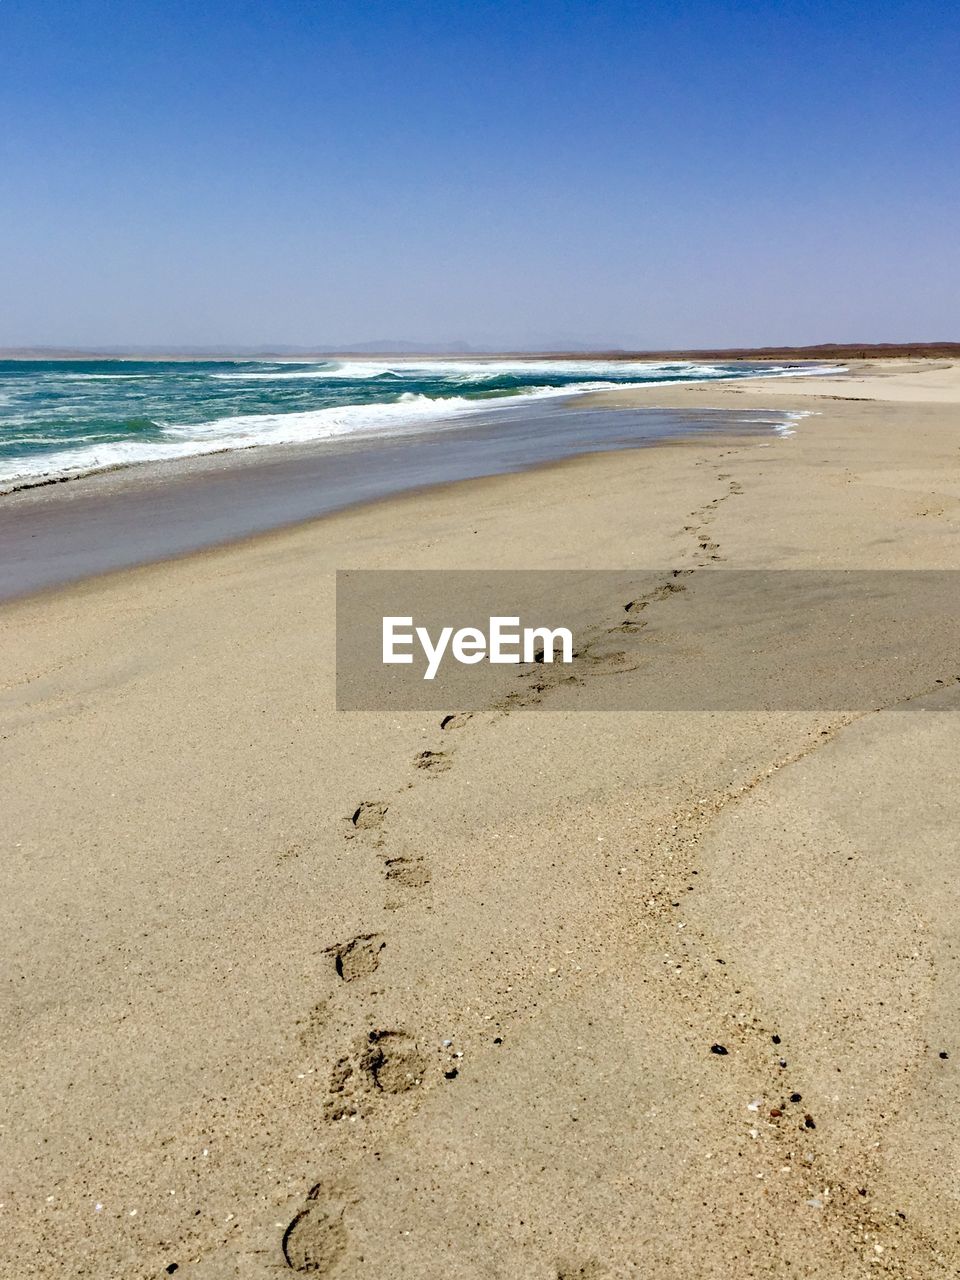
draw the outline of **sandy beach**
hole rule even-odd
[[[549,715],[549,681],[536,709],[492,707],[465,714],[339,712],[334,707],[334,571],[344,568],[677,569],[960,569],[960,366],[933,361],[852,362],[846,375],[596,393],[598,406],[788,407],[810,411],[790,437],[705,439],[599,455],[399,496],[228,546],[88,580],[1,606],[4,1018],[0,1272],[18,1277],[255,1279],[282,1276],[574,1280],[884,1276],[925,1280],[960,1275],[960,896],[954,871],[960,816],[960,655],[935,690],[894,679],[880,705],[819,712],[591,712],[591,682],[630,681],[610,650]],[[646,611],[667,626],[676,603],[668,591]]]

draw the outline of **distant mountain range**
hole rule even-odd
[[[882,343],[852,343],[770,347],[650,350],[646,351],[579,343],[565,343],[522,350],[472,345],[462,342],[431,343],[394,339],[384,339],[337,346],[302,346],[284,345],[247,347],[218,345],[202,346],[125,346],[71,347],[43,346],[0,348],[0,359],[32,359],[36,360],[116,358],[189,360],[210,359],[291,359],[314,360],[334,356],[456,356],[474,358],[496,355],[506,357],[573,358],[586,356],[614,359],[681,360],[832,360],[885,358],[960,358],[960,342]]]
[[[334,345],[315,345],[263,344],[255,346],[212,345],[151,345],[76,347],[45,345],[20,348],[0,348],[0,356],[15,358],[96,355],[112,357],[138,355],[148,355],[155,357],[158,353],[179,358],[227,357],[260,358],[275,356],[312,358],[319,355],[480,355],[503,352],[503,346],[472,345],[462,341],[435,342],[400,339],[381,339]],[[557,342],[528,348],[527,352],[574,351],[591,351],[609,348],[609,344],[595,343]]]

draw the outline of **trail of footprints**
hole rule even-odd
[[[404,1029],[375,1027],[358,1034],[331,1067],[323,1115],[327,1123],[358,1118],[383,1099],[410,1093],[423,1083],[429,1064],[415,1037]],[[320,1182],[311,1189],[282,1236],[281,1247],[286,1266],[296,1272],[330,1275],[337,1270],[349,1243],[344,1217],[347,1198],[341,1189],[330,1189]],[[422,858],[388,853],[385,826],[391,805],[378,799],[361,801],[347,819],[346,839],[359,839],[373,849],[381,859],[386,882],[405,889],[423,889],[430,883],[430,871]],[[324,948],[337,978],[346,985],[375,975],[388,941],[382,932],[368,932]],[[327,1020],[329,1005],[321,1000],[301,1023],[300,1045],[307,1050],[315,1043]],[[413,760],[414,768],[439,773],[451,765],[446,752],[423,751]],[[441,728],[460,727],[470,716],[445,716]]]
[[[743,486],[727,472],[719,472],[716,479],[726,482],[726,490],[689,514],[692,522],[684,526],[684,532],[695,536],[697,545],[695,567],[673,569],[667,579],[649,592],[625,603],[622,607],[623,617],[593,636],[587,636],[574,658],[577,665],[572,673],[566,668],[543,664],[538,670],[520,672],[526,687],[522,692],[511,692],[503,701],[501,709],[533,706],[543,701],[544,695],[564,684],[583,684],[588,677],[623,675],[636,670],[646,661],[638,649],[625,650],[614,642],[621,636],[635,636],[648,624],[642,614],[650,605],[662,602],[687,589],[680,579],[700,569],[723,560],[719,543],[711,536],[710,527],[721,504],[743,493]]]
[[[731,1048],[754,1060],[759,1096],[766,1099],[764,1115],[756,1117],[767,1133],[791,1145],[783,1156],[814,1194],[826,1174],[837,1211],[854,1224],[875,1234],[891,1225],[880,1209],[868,1208],[865,1189],[844,1186],[839,1178],[828,1176],[816,1156],[815,1118],[807,1112],[804,1097],[785,1082],[793,1073],[780,1038],[755,1018],[733,1017],[726,1039]],[[324,1115],[331,1124],[355,1118],[385,1099],[398,1100],[419,1088],[430,1075],[456,1078],[456,1062],[426,1055],[414,1036],[402,1029],[373,1028],[359,1034],[332,1066]],[[353,1197],[347,1187],[320,1183],[313,1187],[283,1233],[281,1245],[286,1266],[294,1271],[329,1276],[341,1273],[350,1242],[343,1217]],[[706,938],[685,935],[679,944],[673,927],[684,889],[692,890],[702,826],[711,815],[760,783],[769,771],[733,791],[676,811],[672,828],[670,873],[660,881],[647,905],[650,918],[662,920],[669,930],[671,950],[684,956],[707,945]],[[385,801],[369,800],[361,802],[348,818],[347,839],[359,839],[380,855],[386,880],[405,889],[424,890],[431,878],[424,859],[387,851],[386,823],[391,808]],[[644,628],[646,609],[686,590],[683,578],[696,571],[692,568],[673,570],[668,578],[649,592],[620,606],[623,617],[584,646],[579,656],[588,670],[603,674],[616,670],[618,654],[600,651],[610,637]],[[370,932],[326,948],[336,974],[344,984],[372,976],[377,970],[388,941],[380,932]],[[709,530],[721,502],[742,492],[741,485],[722,472],[717,478],[728,483],[727,492],[693,512],[685,531],[697,537],[697,569],[723,558]],[[559,1280],[601,1280],[608,1273],[598,1260],[560,1260],[551,1273]],[[557,668],[544,665],[534,675],[530,693],[507,700],[500,710],[537,701],[552,687],[558,687]],[[450,752],[424,750],[415,757],[412,767],[427,773],[440,773],[451,767]],[[320,1004],[309,1014],[300,1041],[307,1045],[325,1019],[326,1005]],[[777,762],[777,769],[808,753],[843,727],[841,723],[823,731],[796,754]],[[471,720],[470,712],[446,715],[439,724],[442,731],[460,729]],[[735,977],[723,966],[710,980],[726,985]],[[728,1052],[725,1044],[712,1049],[721,1062]],[[899,1213],[893,1226],[905,1231],[906,1219]],[[683,963],[681,967],[696,973],[696,965]],[[922,1255],[925,1242],[914,1238]]]
[[[460,1072],[455,1056],[442,1049],[430,1058],[406,1029],[374,1027],[358,1034],[331,1067],[323,1116],[329,1124],[358,1118],[388,1099],[397,1099],[418,1089],[429,1075],[453,1081]],[[316,1184],[283,1233],[281,1248],[287,1267],[296,1272],[330,1275],[337,1271],[350,1242],[343,1218],[350,1195],[344,1188]],[[391,850],[386,828],[391,804],[381,800],[364,800],[347,816],[345,838],[360,841],[380,858],[386,883],[399,889],[424,890],[431,881],[431,871],[421,856]],[[346,985],[372,976],[378,971],[388,939],[380,932],[368,932],[324,948],[337,978]],[[300,1045],[307,1050],[315,1043],[327,1020],[329,1004],[321,1000],[301,1023]],[[413,767],[422,773],[439,774],[452,767],[449,751],[422,750],[413,760]],[[439,726],[444,731],[460,729],[472,719],[470,712],[445,715]]]
[[[373,1028],[358,1037],[332,1068],[325,1117],[332,1121],[361,1114],[365,1102],[383,1095],[404,1093],[421,1085],[428,1065],[414,1038],[406,1030]],[[358,839],[378,854],[386,883],[402,889],[423,890],[431,883],[431,870],[421,855],[392,851],[386,830],[391,805],[381,800],[364,800],[349,816],[345,839]],[[327,947],[325,954],[331,956],[337,976],[346,983],[375,974],[388,941],[381,932],[370,932]],[[413,760],[414,769],[432,774],[444,772],[452,766],[449,752],[423,750]],[[472,718],[469,712],[445,716],[439,727],[444,730],[460,728]],[[318,1212],[311,1207],[304,1211],[312,1223],[318,1220]],[[330,1223],[329,1213],[323,1212],[324,1223]]]
[[[357,1118],[386,1098],[397,1098],[419,1088],[431,1072],[451,1080],[459,1074],[455,1062],[441,1059],[432,1065],[412,1034],[401,1028],[372,1028],[357,1035],[331,1069],[323,1116],[330,1123]],[[287,1266],[294,1271],[327,1276],[337,1270],[349,1244],[344,1218],[347,1197],[343,1190],[315,1185],[283,1233],[282,1250]],[[431,871],[421,855],[391,850],[386,828],[391,806],[383,800],[362,800],[348,817],[345,837],[371,848],[381,860],[385,882],[400,890],[423,891],[431,883]],[[609,638],[645,627],[644,610],[686,589],[680,579],[694,570],[675,569],[664,583],[622,606],[623,618],[586,643],[574,656],[581,661],[583,673],[607,674],[635,669],[636,655],[609,649]],[[346,984],[375,975],[388,942],[381,932],[369,932],[326,947],[324,954],[330,957],[337,979]],[[537,671],[520,673],[528,688],[522,693],[508,695],[498,710],[538,703],[550,689],[564,683],[583,684],[583,675],[545,664],[538,654]],[[696,523],[684,528],[697,536],[699,551],[713,561],[720,560],[719,548],[706,531],[720,503],[743,489],[723,473],[718,478],[729,481],[728,492],[691,514]],[[425,749],[417,754],[411,765],[421,774],[438,775],[452,768],[450,751]],[[301,1044],[308,1047],[326,1020],[327,1005],[321,1002],[311,1011],[301,1031]],[[438,726],[444,733],[465,727],[473,713],[464,712],[445,715]],[[557,1267],[557,1277],[598,1275],[602,1272],[590,1266]]]
[[[698,567],[704,567],[709,564],[721,561],[725,558],[720,553],[720,547],[711,535],[710,526],[713,522],[720,504],[743,493],[742,485],[728,473],[720,472],[716,478],[727,483],[727,491],[692,513],[692,519],[696,522],[684,526],[684,532],[693,534],[697,541],[699,558]]]

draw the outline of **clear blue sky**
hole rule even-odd
[[[960,5],[949,3],[757,2],[546,3],[218,0],[0,0],[0,344],[344,343],[359,339],[402,338],[524,345],[573,340],[644,346],[960,338]]]

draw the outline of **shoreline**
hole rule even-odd
[[[68,471],[16,476],[0,481],[0,502],[13,495],[141,468],[154,468],[145,476],[182,475],[194,465],[200,467],[205,459],[218,459],[225,455],[254,456],[261,450],[268,459],[278,449],[277,457],[291,454],[297,448],[321,447],[336,443],[336,438],[320,437],[311,441],[274,444],[267,441],[244,445],[225,445],[170,457],[111,463],[79,471]],[[432,423],[425,424],[419,431],[427,432],[470,418],[503,410],[516,410],[525,407],[533,411],[539,403],[546,401],[562,407],[568,400],[575,405],[582,397],[594,394],[593,389],[571,385],[542,390],[530,395],[519,392],[491,398],[476,395],[468,412],[439,412]],[[665,385],[681,387],[705,383],[722,385],[755,377],[820,377],[845,372],[820,362],[808,362],[807,367],[796,366],[770,374],[759,373],[755,375],[671,380],[668,385],[660,380],[623,385],[623,390]],[[367,438],[415,438],[418,431],[402,427],[396,432],[371,432],[360,430],[343,438],[345,443],[362,443]],[[370,401],[369,407],[374,408],[402,402]]]
[[[517,675],[518,700],[472,713],[335,712],[336,569],[632,569],[660,565],[692,594],[709,568],[960,569],[959,368],[906,369],[863,368],[825,385],[776,383],[785,408],[816,410],[789,439],[702,439],[590,456],[405,494],[178,559],[134,568],[9,602],[0,611],[6,661],[0,712],[0,774],[7,835],[0,927],[11,985],[6,1031],[16,1051],[3,1087],[0,1259],[23,1280],[112,1274],[140,1280],[175,1269],[195,1280],[260,1280],[319,1258],[331,1278],[381,1272],[405,1280],[562,1277],[760,1277],[772,1270],[824,1280],[888,1275],[946,1280],[960,1267],[960,1122],[953,1104],[960,1053],[960,894],[952,877],[960,804],[950,762],[960,750],[960,689],[948,682],[931,698],[905,665],[870,712],[591,712],[590,691],[632,687],[619,658],[624,600],[605,601],[594,622],[604,635],[578,685]],[[755,382],[614,393],[625,406],[758,408],[771,387]],[[643,604],[650,656],[697,652],[704,638],[685,629],[684,591],[665,590]],[[760,599],[743,637],[773,643],[792,623]],[[827,641],[811,657],[811,678],[834,658]]]
[[[517,398],[519,403],[399,438],[361,438],[226,451],[162,463],[143,463],[83,476],[67,487],[42,485],[11,494],[0,505],[0,536],[8,553],[0,569],[0,601],[84,578],[233,543],[410,492],[501,474],[513,474],[592,454],[649,447],[670,440],[680,443],[711,433],[718,439],[776,434],[796,418],[790,409],[752,409],[750,422],[724,408],[661,409],[647,403],[622,413],[616,406],[591,405],[589,392],[571,396]]]
[[[513,397],[490,412],[480,410],[457,423],[448,458],[429,449],[438,444],[445,423],[397,438],[377,437],[228,449],[171,460],[138,462],[19,487],[0,494],[0,532],[8,549],[6,572],[0,568],[0,602],[58,589],[72,582],[233,545],[408,494],[415,496],[435,487],[532,470],[611,451],[601,443],[582,448],[578,441],[551,454],[531,444],[522,460],[499,468],[497,432],[491,434],[489,464],[481,458],[457,463],[457,446],[475,427],[509,425],[510,417],[534,420],[552,410],[562,415],[631,409],[723,414],[758,396],[765,403],[746,406],[754,413],[816,413],[818,403],[891,398],[950,404],[958,397],[948,361],[928,361],[906,365],[894,360],[856,363],[837,373],[808,371],[736,379],[695,380],[558,394],[548,397]],[[406,479],[361,486],[357,470],[394,446],[410,449]],[[324,501],[313,495],[333,486],[327,464],[345,469],[343,493]],[[662,446],[668,438],[657,434],[613,446],[613,450]],[[681,445],[695,440],[678,425],[671,442]],[[143,536],[141,512],[153,523],[154,534]],[[75,543],[78,512],[83,521],[79,546]],[[240,509],[250,509],[245,522],[235,516]]]

